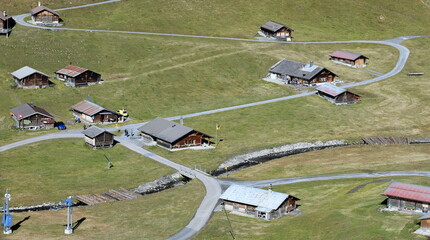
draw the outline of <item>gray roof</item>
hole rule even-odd
[[[54,14],[55,15],[59,16],[59,14],[58,13],[54,11],[49,8],[46,7],[42,5],[39,6],[30,10],[31,15],[34,15],[45,10]]]
[[[139,130],[144,133],[155,137],[163,140],[170,143],[173,143],[194,130],[192,128],[158,117],[144,125],[137,130]]]
[[[36,106],[32,104],[23,104],[19,106],[12,109],[11,110],[11,111],[17,118],[20,114],[22,117],[20,118],[25,118],[27,117],[38,113],[45,116],[50,118],[54,118],[52,115],[42,108]]]
[[[114,111],[103,107],[99,105],[87,100],[84,100],[72,106],[71,109],[74,111],[80,112],[85,114],[89,116],[92,116],[102,111],[108,111],[112,113],[113,114],[120,116],[120,114]]]
[[[428,219],[430,219],[430,214],[427,214],[419,218],[419,220]]]
[[[87,130],[82,131],[83,134],[91,138],[92,138],[96,137],[105,132],[106,132],[110,134],[115,135],[103,129],[96,126],[92,126],[86,129]]]
[[[231,185],[220,197],[220,199],[241,203],[253,206],[256,206],[258,211],[268,212],[278,209],[281,205],[290,195],[288,194],[276,192],[270,190],[266,190],[255,188],[238,185]],[[294,198],[294,196],[290,196]]]
[[[0,19],[4,21],[11,18],[12,17],[7,15],[7,13],[5,16],[3,11],[0,11]]]
[[[335,97],[347,91],[347,90],[344,89],[336,86],[330,83],[326,83],[326,84],[321,85],[315,89],[318,91],[323,92],[331,96]]]
[[[10,74],[18,79],[22,79],[34,73],[38,73],[43,75],[47,77],[49,77],[49,76],[45,74],[30,67],[26,66]]]
[[[292,31],[294,30],[282,24],[277,23],[272,21],[268,21],[268,22],[261,26],[261,29],[268,30],[272,32],[276,32],[285,27],[286,28]]]
[[[268,72],[273,73],[284,75],[288,75],[290,76],[299,78],[309,80],[313,79],[315,76],[325,69],[325,68],[309,63],[311,64],[306,64],[290,60],[282,59],[270,68]]]

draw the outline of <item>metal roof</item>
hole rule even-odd
[[[419,220],[430,219],[430,214],[427,214],[419,218]]]
[[[347,91],[347,90],[344,89],[336,86],[330,83],[326,83],[321,85],[316,88],[317,91],[323,92],[331,96],[335,97]]]
[[[364,55],[352,53],[344,51],[336,51],[329,55],[331,57],[341,58],[349,60],[355,60],[361,57],[368,58],[364,56]]]
[[[4,21],[6,21],[8,19],[12,18],[12,16],[8,16],[7,14],[5,15],[3,11],[0,11],[0,19]]]
[[[388,196],[401,198],[406,199],[423,202],[430,203],[430,187],[418,185],[399,182],[393,181],[386,189],[383,194],[384,195]]]
[[[290,60],[282,59],[274,65],[269,69],[269,72],[283,75],[287,75],[303,79],[310,80],[316,76],[319,73],[325,69],[325,68],[312,64],[306,64]]]
[[[96,126],[92,126],[86,129],[87,130],[82,131],[83,134],[91,138],[92,138],[96,137],[105,132],[110,134],[115,135],[111,133],[110,132]]]
[[[88,71],[88,69],[71,65],[70,65],[66,67],[55,72],[55,73],[59,74],[63,74],[67,76],[74,77],[75,77],[87,71]]]
[[[30,67],[26,66],[24,67],[22,67],[22,68],[11,73],[11,75],[17,78],[18,79],[22,79],[32,74],[37,73],[38,73],[47,77],[49,77],[49,76],[45,74]]]
[[[172,143],[176,141],[194,130],[194,129],[162,118],[158,117],[144,125],[137,130],[139,130],[144,133],[155,137],[163,140],[167,142]]]
[[[116,112],[109,109],[107,109],[96,104],[87,100],[84,100],[72,106],[71,109],[75,111],[83,113],[89,116],[92,116],[102,111],[108,111],[114,113],[112,114],[120,115],[120,114]]]
[[[288,194],[255,188],[238,185],[231,185],[220,197],[220,199],[241,203],[253,206],[256,206],[258,211],[268,212],[278,209],[281,205],[290,195]]]
[[[52,10],[42,5],[39,6],[30,10],[31,15],[34,15],[45,10],[54,14],[55,15],[59,16],[59,14]]]
[[[52,115],[42,108],[36,106],[32,104],[30,104],[26,103],[28,104],[23,104],[19,106],[12,109],[11,110],[12,113],[17,117],[21,115],[22,117],[19,118],[25,118],[33,115],[38,113],[45,116],[50,118],[54,118],[53,115]]]
[[[263,26],[262,24],[261,29],[270,30],[268,31],[276,32],[280,30],[280,29],[284,27],[288,29],[289,30],[293,31],[294,30],[282,24],[271,21],[266,22]]]

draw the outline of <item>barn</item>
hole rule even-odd
[[[282,24],[272,21],[268,21],[268,22],[261,26],[260,29],[263,34],[267,37],[270,38],[274,38],[278,40],[291,41],[292,39],[292,35],[291,35],[294,30]]]
[[[57,71],[55,73],[57,79],[65,82],[66,85],[72,87],[79,87],[98,84],[102,83],[101,75],[98,73],[92,71],[85,68],[70,65]]]
[[[430,199],[430,187],[424,186],[393,181],[386,189],[383,194],[388,197],[387,202],[387,208],[397,210],[407,210],[424,213],[428,213],[429,209]]]
[[[286,84],[309,86],[315,85],[319,83],[334,82],[337,75],[325,68],[315,65],[312,61],[308,64],[306,64],[290,60],[282,59],[270,68],[267,77],[272,80],[279,80]]]
[[[29,88],[44,88],[52,86],[54,86],[54,82],[53,84],[49,79],[49,76],[28,66],[26,66],[10,74],[13,76],[13,80],[16,84],[18,88],[28,89]]]
[[[56,26],[60,25],[60,15],[54,11],[40,4],[40,1],[38,7],[31,9],[30,12],[33,24],[47,25],[50,26]]]
[[[109,148],[113,146],[114,142],[114,134],[98,127],[96,126],[91,126],[82,132],[85,136],[85,143],[86,143],[94,148],[94,149],[99,148]]]
[[[105,123],[119,123],[124,121],[124,117],[120,114],[112,110],[107,109],[92,102],[87,100],[84,100],[72,106],[71,109],[75,118],[85,122],[94,124]]]
[[[360,54],[352,53],[344,51],[336,51],[329,55],[330,59],[331,60],[336,63],[345,65],[357,68],[365,67],[367,64],[368,58],[365,56]]]
[[[337,105],[346,104],[352,104],[357,102],[360,100],[360,96],[356,94],[350,92],[340,87],[338,87],[330,83],[326,83],[321,85],[316,88],[317,92],[318,95]]]
[[[232,185],[219,197],[223,202],[225,209],[230,211],[248,215],[249,216],[265,220],[270,220],[279,218],[297,208],[296,202],[300,199],[291,195],[279,192],[275,192],[270,189],[266,190],[238,185]]]
[[[45,129],[53,128],[54,126],[55,120],[52,114],[48,113],[45,109],[41,108],[29,103],[27,103],[11,109],[10,115],[16,122],[16,127],[20,129],[28,129],[32,130]]]
[[[210,140],[212,137],[208,135],[181,124],[176,123],[159,117],[158,117],[147,123],[138,129],[142,135],[153,140],[160,146],[166,148],[170,150],[175,149],[182,149],[191,147],[206,146],[211,144]]]
[[[15,25],[16,23],[12,16],[8,16],[5,11],[0,11],[0,34],[9,34],[11,30]]]

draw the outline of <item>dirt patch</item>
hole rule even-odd
[[[392,180],[390,179],[379,179],[381,180],[377,180],[363,184],[360,185],[354,188],[347,192],[347,194],[355,193],[356,192],[360,189],[364,187],[369,184],[376,183],[385,182],[389,182]]]

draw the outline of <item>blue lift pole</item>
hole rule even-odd
[[[9,202],[11,198],[9,193],[9,189],[6,190],[5,198],[5,202],[3,206],[3,214],[2,219],[3,233],[6,234],[11,234],[12,232],[11,228],[10,228],[12,225],[12,215],[9,214]]]
[[[64,202],[67,206],[67,223],[66,228],[64,232],[66,234],[72,234],[73,232],[72,221],[73,223],[72,214],[72,206],[73,204],[71,196],[70,195],[67,199],[62,201],[63,204]]]

